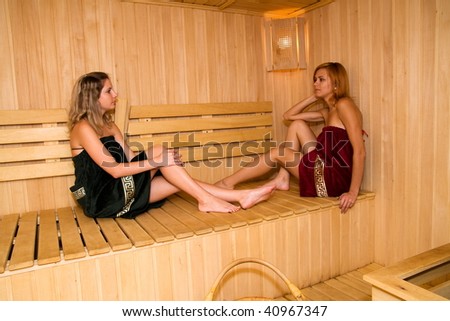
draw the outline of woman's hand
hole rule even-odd
[[[355,203],[358,196],[348,192],[347,193],[343,193],[339,198],[340,202],[340,204],[339,208],[341,209],[341,213],[343,214],[347,212]]]
[[[160,153],[159,153],[152,158],[153,163],[158,167],[179,166],[184,166],[184,164],[182,160],[178,150],[176,149],[169,149],[164,147],[160,149]]]

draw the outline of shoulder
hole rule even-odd
[[[94,129],[86,119],[82,119],[73,126],[71,133],[71,137],[78,136],[85,134],[90,134],[88,133],[94,132],[95,134],[95,130]]]
[[[336,105],[335,105],[338,110],[340,109],[349,108],[357,108],[357,107],[353,99],[349,97],[342,97],[344,98],[340,98],[336,103]]]
[[[335,106],[338,113],[340,115],[352,114],[360,116],[362,114],[361,113],[358,107],[355,103],[353,99],[349,97],[344,97],[340,99],[339,99]]]
[[[98,137],[94,129],[89,123],[88,121],[83,119],[76,123],[72,129],[70,133],[70,143],[72,147],[81,147],[85,148],[86,142],[89,141],[93,141],[97,139],[98,139]]]

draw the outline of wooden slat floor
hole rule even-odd
[[[301,291],[308,301],[369,301],[372,299],[371,294],[371,285],[367,282],[363,280],[363,275],[381,268],[383,266],[373,263],[358,269],[317,284],[301,289]],[[278,300],[293,300],[292,294],[288,294],[282,297],[276,299]]]

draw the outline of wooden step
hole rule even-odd
[[[363,275],[382,268],[382,266],[375,263],[373,263],[358,269],[320,283],[301,289],[301,291],[308,301],[371,301],[371,287],[369,283],[363,280]],[[292,300],[293,298],[289,293],[276,299],[277,300]]]

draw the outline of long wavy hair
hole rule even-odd
[[[83,119],[87,119],[87,120],[100,137],[102,134],[102,127],[111,125],[112,117],[110,113],[106,113],[102,114],[98,100],[99,100],[101,92],[105,82],[109,77],[105,72],[91,72],[80,77],[76,82],[73,88],[72,93],[69,112],[68,123],[69,131],[71,131],[76,124]]]
[[[346,97],[351,98],[350,96],[349,81],[348,76],[346,70],[343,65],[337,62],[328,62],[318,65],[313,73],[315,78],[316,72],[320,69],[325,69],[327,72],[331,80],[334,89],[333,93],[334,93],[335,102],[342,98]]]

